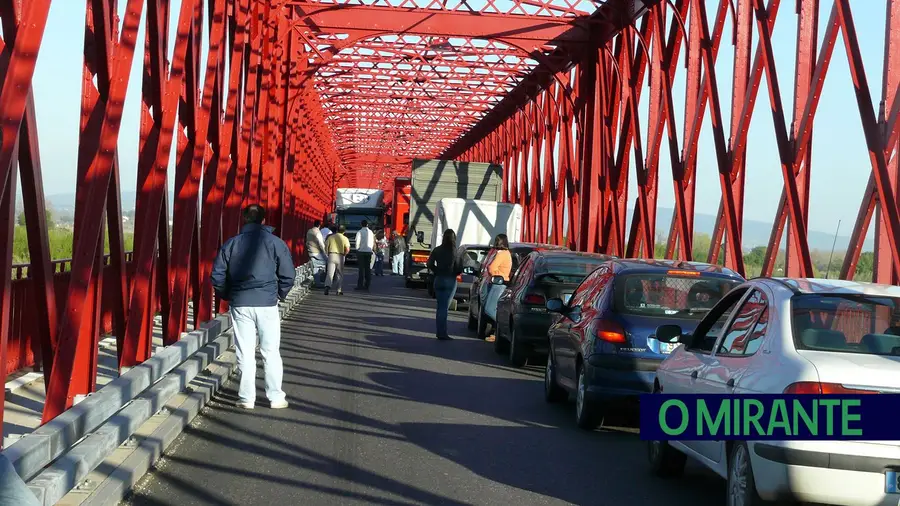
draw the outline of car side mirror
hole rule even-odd
[[[556,313],[563,313],[565,306],[563,302],[560,298],[550,298],[546,303],[546,309],[551,312]]]
[[[660,326],[656,330],[656,339],[661,342],[671,343],[676,342],[683,343],[684,334],[682,328],[678,325],[669,324]]]
[[[491,284],[494,285],[504,285],[507,283],[506,282],[502,276],[493,276],[491,279]]]

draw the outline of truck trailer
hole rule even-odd
[[[351,249],[346,259],[349,262],[355,262],[357,257],[357,250],[356,237],[357,233],[362,227],[362,221],[368,221],[370,229],[374,232],[384,229],[385,206],[384,201],[384,191],[379,189],[359,188],[337,188],[336,193],[335,210],[332,220],[334,224],[346,226],[346,236],[350,242]]]
[[[498,202],[502,199],[503,169],[501,165],[495,164],[446,160],[426,160],[416,159],[412,161],[409,223],[406,237],[408,249],[404,264],[404,274],[406,287],[423,286],[427,279],[426,263],[432,248],[440,244],[433,243],[434,213],[440,200],[447,198],[473,199]]]
[[[457,233],[457,245],[489,245],[498,234],[506,234],[510,242],[520,242],[521,238],[523,211],[519,204],[469,199],[445,198],[438,202],[434,215],[434,223],[431,244],[439,244],[445,230],[452,229]]]

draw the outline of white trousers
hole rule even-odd
[[[229,310],[233,321],[236,346],[236,353],[241,376],[239,391],[240,402],[255,403],[256,393],[256,352],[257,334],[264,367],[266,396],[270,402],[282,401],[286,396],[282,389],[283,364],[280,352],[280,334],[281,324],[278,306],[262,307],[232,307]]]

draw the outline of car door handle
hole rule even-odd
[[[729,388],[734,388],[735,384],[735,380],[736,379],[732,378],[727,381],[726,386]]]
[[[698,371],[697,370],[693,370],[695,371],[692,371],[691,376],[692,379],[697,379],[698,375]]]

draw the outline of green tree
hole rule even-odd
[[[48,229],[52,229],[56,226],[55,224],[53,212],[51,208],[45,208],[45,217],[46,225]]]
[[[17,219],[17,225],[20,226],[26,226],[26,220],[24,211],[18,214]]]

